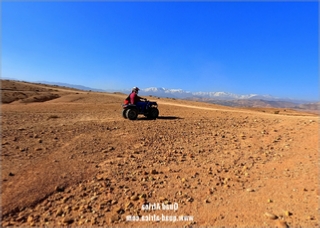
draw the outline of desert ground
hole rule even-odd
[[[121,105],[127,94],[90,92],[61,87],[5,80],[1,81],[1,136],[2,140],[1,159],[1,226],[46,226],[50,227],[65,226],[80,226],[149,227],[153,226],[194,227],[319,227],[319,118],[317,114],[284,109],[247,109],[227,107],[198,102],[151,97],[146,98],[158,102],[160,114],[157,120],[149,120],[142,116],[133,121],[123,118]]]

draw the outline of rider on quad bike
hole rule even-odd
[[[148,100],[139,96],[138,95],[138,91],[141,90],[137,87],[133,87],[132,92],[129,96],[129,101],[130,99],[129,103],[134,104],[141,108],[143,110],[144,110],[147,103],[144,101],[146,101]]]
[[[145,116],[150,119],[154,119],[158,118],[159,112],[157,103],[155,102],[148,101],[147,99],[137,96],[139,89],[138,87],[133,87],[132,92],[125,100],[123,105],[122,116],[131,120],[135,120],[139,114],[143,114]]]

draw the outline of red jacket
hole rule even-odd
[[[136,104],[136,102],[139,102],[141,98],[142,97],[140,97],[134,92],[133,91],[130,95],[130,103],[132,104]]]

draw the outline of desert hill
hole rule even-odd
[[[62,86],[59,91],[56,86],[52,86],[39,84],[34,84],[26,82],[15,81],[11,80],[1,80],[1,100],[2,104],[6,104],[11,103],[17,101],[24,103],[37,102],[42,102],[47,101],[61,97],[57,92],[61,92]],[[70,89],[72,88],[67,88]]]
[[[233,227],[237,226],[254,227],[270,226],[287,227],[319,227],[319,192],[318,188],[319,118],[316,114],[300,112],[291,109],[237,108],[199,102],[151,97],[147,98],[158,102],[160,113],[159,119],[151,120],[141,117],[134,121],[125,120],[121,114],[121,106],[126,94],[91,92],[62,87],[6,80],[1,82],[2,103],[1,108],[2,133],[1,168],[2,173],[1,192],[2,219],[1,226],[122,226],[194,226]]]

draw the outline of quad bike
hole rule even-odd
[[[131,120],[136,120],[139,114],[143,114],[145,116],[149,119],[154,119],[158,118],[159,114],[158,106],[156,102],[153,102],[146,100],[144,104],[144,106],[132,104],[124,104],[122,105],[123,109],[122,112],[122,116]]]

